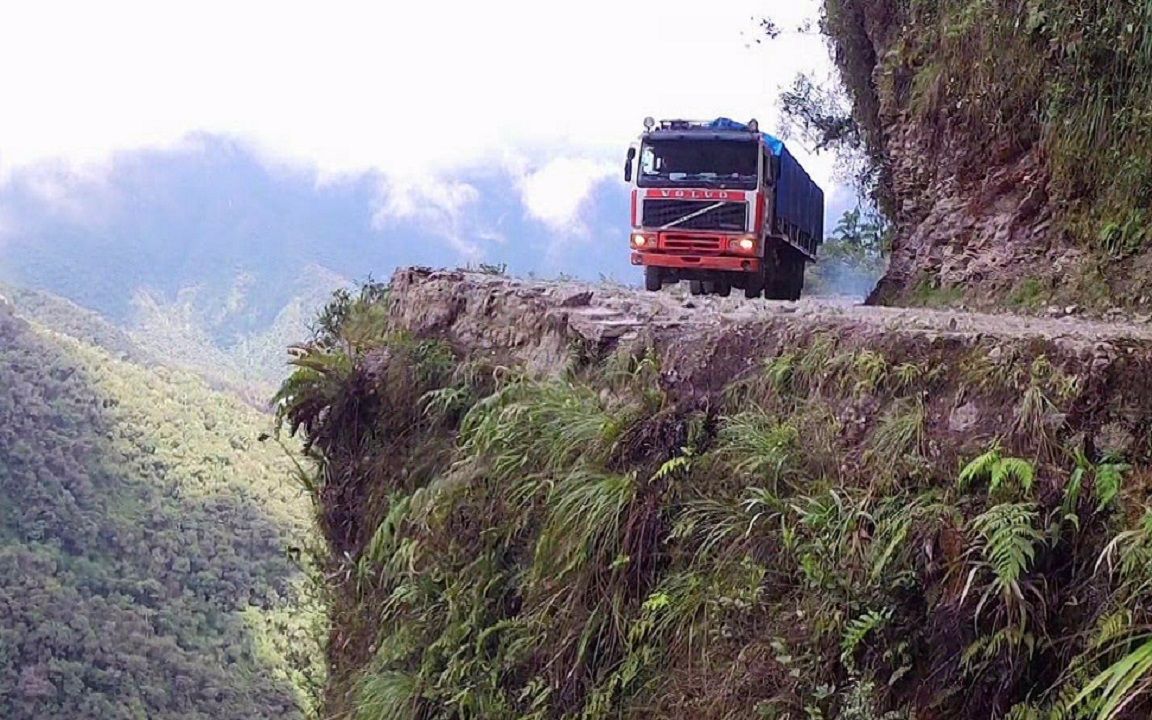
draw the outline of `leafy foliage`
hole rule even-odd
[[[884,271],[892,227],[878,212],[861,207],[844,212],[821,247],[820,262],[809,267],[806,280],[814,292],[828,294],[845,294],[864,296],[870,292]]]
[[[196,377],[160,366],[143,367],[111,356],[105,350],[10,315],[0,308],[0,607],[0,716],[14,718],[72,717],[76,718],[299,717],[312,710],[324,678],[320,661],[322,620],[309,578],[301,571],[311,553],[309,508],[296,489],[281,484],[289,469],[280,451],[255,443],[267,419],[234,397],[212,392]]]
[[[983,454],[975,458],[962,469],[958,478],[958,486],[962,489],[968,488],[976,481],[987,480],[989,493],[995,496],[1005,489],[1008,495],[1027,496],[1031,492],[1035,479],[1035,469],[1032,463],[1021,458],[1002,456],[1000,447],[996,445]],[[1008,487],[1010,482],[1014,487]]]
[[[1061,437],[1028,438],[1005,427],[999,444],[965,464],[955,460],[973,441],[938,432],[959,391],[967,402],[994,403],[999,416],[1010,420],[1019,406],[1014,387],[1035,387],[1053,409],[1077,399],[1079,384],[1047,363],[1021,356],[1000,359],[1012,367],[977,370],[825,336],[782,340],[780,350],[715,400],[722,406],[687,411],[665,396],[652,353],[626,353],[543,378],[505,369],[426,372],[441,362],[386,327],[352,360],[343,388],[323,396],[318,413],[328,419],[347,397],[382,397],[321,430],[313,457],[324,480],[317,495],[342,498],[329,508],[359,507],[348,535],[326,528],[338,556],[332,577],[347,651],[335,656],[332,712],[367,718],[564,718],[659,717],[900,718],[931,712],[943,717],[1066,717],[1080,691],[1143,641],[1134,631],[1148,615],[1131,600],[1148,587],[1152,542],[1142,526],[1121,531],[1106,543],[1106,525],[1126,522],[1127,489],[1111,481],[1110,459],[1073,466],[1070,454],[1033,451]],[[1080,701],[1082,710],[1105,707],[1104,680]],[[1102,513],[1088,491],[1099,484],[1109,501]],[[411,413],[403,398],[424,398]],[[1143,707],[1139,693],[1125,709]]]
[[[884,168],[885,140],[880,108],[887,103],[911,114],[943,140],[943,130],[959,131],[971,164],[984,163],[997,148],[1010,153],[1040,145],[1060,198],[1072,207],[1066,225],[1101,258],[1121,258],[1145,248],[1148,237],[1150,157],[1152,134],[1147,116],[1152,87],[1152,12],[1147,3],[1034,0],[1026,2],[992,2],[984,0],[906,1],[825,0],[822,27],[833,47],[833,55],[852,101],[853,115],[877,167]],[[882,175],[879,197],[889,212],[895,208],[890,179]],[[879,37],[892,42],[881,47],[873,42]]]

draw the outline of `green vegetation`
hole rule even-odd
[[[883,273],[891,228],[878,213],[865,213],[860,207],[844,214],[821,247],[819,262],[808,267],[806,285],[815,294],[841,293],[862,296],[867,295]]]
[[[1152,705],[1142,693],[1152,682],[1147,609],[1140,599],[1152,583],[1152,514],[1142,484],[1150,458],[1103,456],[1051,422],[1081,402],[1080,381],[1071,368],[1043,356],[973,349],[972,357],[953,367],[955,348],[858,347],[827,336],[796,338],[704,411],[677,405],[661,391],[659,359],[651,352],[575,362],[560,376],[535,377],[396,332],[386,322],[387,287],[371,286],[336,298],[283,389],[282,423],[306,435],[315,499],[323,507],[335,604],[329,713],[366,720],[500,718],[1044,718],[1146,717]],[[960,402],[981,408],[976,425],[956,435],[942,429]]]
[[[345,282],[342,278],[319,268],[310,268],[286,286],[293,290],[284,305],[273,304],[273,296],[251,294],[253,278],[243,274],[231,279],[231,285],[214,283],[212,288],[189,288],[170,298],[155,290],[139,289],[133,292],[130,313],[119,317],[103,316],[50,293],[0,284],[0,293],[9,298],[23,317],[109,351],[113,356],[143,363],[159,363],[193,372],[204,378],[212,388],[238,395],[255,407],[264,409],[287,370],[284,360],[284,349],[306,332],[308,320],[325,301],[332,288]],[[65,289],[83,297],[85,288],[70,281]],[[117,293],[97,293],[101,301],[110,302]],[[285,289],[277,287],[276,296],[285,295]]]
[[[1051,294],[1045,290],[1041,281],[1036,278],[1024,278],[1017,284],[1008,301],[1013,305],[1028,309],[1037,309],[1046,303]]]
[[[953,305],[961,301],[964,295],[964,289],[958,286],[950,285],[941,285],[933,278],[923,278],[913,286],[910,297],[910,301],[913,305],[929,307],[943,307]]]
[[[301,717],[311,709],[324,676],[318,639],[324,625],[312,584],[301,565],[310,556],[310,511],[298,488],[285,484],[291,464],[281,450],[256,442],[268,419],[236,398],[211,391],[194,375],[162,367],[135,364],[146,356],[112,328],[66,304],[41,298],[38,316],[61,318],[66,335],[14,316],[11,306],[0,306],[0,609],[0,716],[14,720],[52,717],[115,718]]]
[[[1092,0],[882,0],[825,0],[822,27],[832,42],[835,58],[852,101],[854,119],[876,167],[883,166],[884,147],[881,106],[909,111],[918,122],[938,133],[940,140],[950,131],[963,139],[967,164],[982,164],[1039,146],[1068,229],[1105,263],[1146,249],[1152,200],[1152,52],[1152,6],[1141,1],[1099,2]],[[889,215],[895,208],[890,178],[882,178],[878,196]]]

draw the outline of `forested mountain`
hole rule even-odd
[[[588,189],[557,190],[560,205],[578,207],[577,218],[540,217],[527,200],[529,178],[503,166],[483,166],[414,184],[394,182],[376,170],[322,181],[314,168],[284,166],[268,161],[243,144],[224,137],[201,135],[174,149],[121,152],[93,176],[66,166],[40,165],[14,169],[0,188],[0,282],[47,291],[71,300],[137,332],[137,341],[166,358],[181,361],[202,358],[210,376],[226,374],[269,390],[283,375],[282,348],[305,334],[303,324],[335,288],[369,276],[386,277],[399,265],[506,264],[512,272],[597,277],[601,274],[636,280],[627,256],[627,190],[616,177],[594,180]],[[522,173],[540,170],[530,164]],[[615,253],[597,252],[615,246]]]
[[[145,364],[159,364],[190,371],[200,376],[214,389],[237,395],[258,409],[265,409],[286,367],[284,349],[304,334],[308,315],[328,293],[320,291],[320,281],[330,280],[329,289],[340,286],[342,279],[317,271],[313,283],[279,312],[269,327],[242,338],[228,346],[218,346],[207,330],[209,326],[194,297],[183,297],[168,303],[145,291],[138,292],[135,302],[139,308],[136,320],[126,325],[117,325],[103,315],[49,292],[0,284],[0,294],[10,299],[22,317],[107,351],[117,358]]]
[[[0,717],[13,720],[48,718],[223,718],[300,717],[309,704],[308,687],[320,656],[310,625],[319,619],[304,593],[308,585],[294,557],[311,534],[308,504],[289,482],[291,463],[279,449],[257,442],[267,418],[235,397],[212,391],[195,375],[147,363],[147,355],[113,327],[68,305],[40,296],[38,314],[56,317],[61,333],[18,316],[29,297],[0,299]]]

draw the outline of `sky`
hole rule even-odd
[[[787,36],[757,46],[757,17],[767,14],[786,27],[816,13],[814,0],[731,0],[724,2],[593,0],[571,3],[508,0],[417,2],[211,0],[181,1],[131,0],[6,2],[0,15],[0,174],[48,158],[91,167],[116,150],[171,146],[196,130],[242,138],[271,161],[313,165],[323,177],[377,169],[411,187],[462,166],[497,163],[530,171],[556,165],[523,189],[545,215],[563,213],[562,191],[622,166],[622,153],[646,116],[758,118],[767,129],[775,126],[775,97],[800,69],[828,70],[827,52],[817,37]],[[795,147],[814,177],[828,183],[831,159],[806,157]]]
[[[318,184],[367,172],[379,173],[388,190],[376,211],[383,217],[410,217],[432,201],[445,213],[471,201],[469,185],[454,178],[464,168],[498,166],[511,170],[529,213],[557,226],[572,222],[583,199],[597,182],[620,175],[626,145],[640,132],[643,116],[757,119],[769,131],[776,126],[776,97],[800,70],[828,74],[828,54],[819,37],[792,33],[758,45],[758,18],[766,14],[787,29],[815,16],[816,0],[728,0],[710,3],[675,0],[583,0],[577,4],[503,0],[419,2],[212,0],[0,1],[0,183],[18,169],[51,162],[87,179],[97,178],[112,152],[178,146],[196,132],[225,135],[245,142],[269,163],[314,168]],[[790,146],[816,180],[832,193],[832,157],[813,157],[795,141]],[[48,185],[46,194],[65,192]]]

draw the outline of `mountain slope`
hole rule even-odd
[[[1152,385],[1152,325],[844,305],[820,300],[784,303],[682,297],[577,283],[541,283],[454,272],[401,271],[386,290],[371,287],[312,343],[286,387],[285,417],[313,447],[316,495],[335,569],[329,711],[369,720],[684,718],[694,720],[1085,718],[1140,719],[1150,717],[1147,590],[1152,584]]]
[[[18,318],[11,303],[0,304],[0,607],[0,716],[16,720],[49,717],[104,718],[293,717],[308,703],[303,674],[286,661],[287,650],[270,629],[295,614],[284,630],[305,632],[317,616],[304,602],[304,577],[285,552],[310,537],[309,510],[295,488],[284,484],[291,467],[277,451],[255,442],[265,417],[228,395],[212,392],[196,376],[154,365],[147,368],[115,357],[106,350]],[[137,357],[130,346],[119,355]]]
[[[513,272],[597,278],[601,273],[625,280],[638,278],[628,262],[627,194],[620,180],[599,178],[589,189],[550,181],[546,189],[555,196],[544,219],[527,201],[525,187],[536,167],[475,166],[436,179],[396,182],[378,171],[321,179],[315,169],[275,164],[244,144],[225,137],[199,135],[172,149],[123,152],[92,173],[52,163],[14,169],[0,188],[0,281],[52,293],[100,313],[115,325],[134,330],[138,342],[168,362],[206,360],[197,369],[218,381],[248,383],[253,396],[264,393],[282,376],[281,348],[304,334],[303,321],[314,314],[333,288],[370,275],[387,276],[399,265],[506,264]],[[577,208],[575,219],[565,217],[570,207]]]

